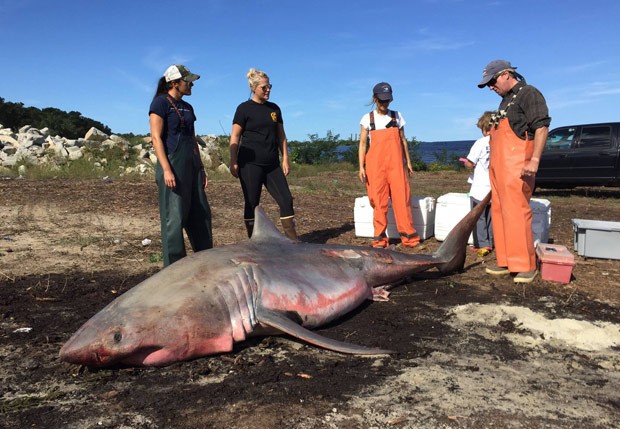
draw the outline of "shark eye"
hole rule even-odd
[[[117,343],[121,342],[122,338],[122,334],[120,332],[116,332],[115,334],[114,332],[114,341]]]

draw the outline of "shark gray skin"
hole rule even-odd
[[[115,299],[83,325],[60,349],[60,359],[66,362],[94,367],[117,366],[163,366],[178,362],[231,351],[234,343],[243,341],[251,335],[286,334],[327,349],[350,354],[382,354],[390,351],[336,341],[311,331],[348,313],[373,296],[373,288],[401,280],[415,273],[436,267],[443,273],[449,273],[463,268],[468,237],[491,194],[467,215],[448,235],[438,250],[432,255],[408,254],[388,249],[378,249],[362,246],[312,244],[289,240],[281,234],[260,208],[256,209],[254,233],[250,240],[194,253],[172,264]]]

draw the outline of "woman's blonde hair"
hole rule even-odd
[[[260,84],[261,80],[261,79],[265,78],[269,79],[268,75],[263,71],[257,69],[251,68],[250,68],[246,76],[248,79],[249,85],[251,90],[253,90]]]
[[[492,117],[495,112],[491,111],[485,111],[479,119],[478,118],[477,126],[480,130],[488,132],[491,128],[491,121]]]

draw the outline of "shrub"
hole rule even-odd
[[[291,162],[299,164],[310,164],[308,165],[327,163],[333,163],[339,161],[338,149],[342,144],[338,134],[334,135],[331,131],[327,131],[326,137],[319,137],[318,134],[309,134],[310,142],[304,142],[292,141],[288,143],[289,149],[289,155]]]

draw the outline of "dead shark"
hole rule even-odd
[[[177,362],[232,351],[234,343],[243,341],[251,335],[286,334],[311,344],[339,352],[355,354],[382,354],[390,351],[336,341],[311,331],[348,313],[372,297],[374,288],[401,280],[415,273],[436,267],[444,274],[463,268],[468,237],[482,211],[490,198],[490,194],[448,234],[438,251],[429,255],[404,253],[389,249],[330,244],[316,244],[293,241],[282,235],[260,207],[256,209],[254,232],[250,240],[194,253],[172,264],[115,299],[78,329],[60,350],[60,360],[92,367],[120,365],[143,366],[164,366]]]

